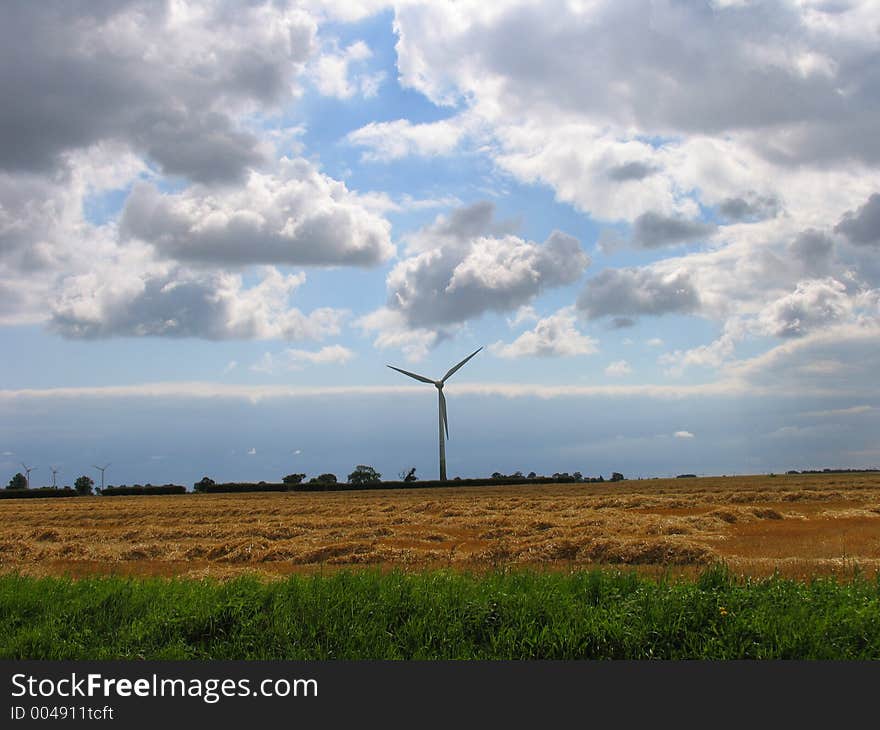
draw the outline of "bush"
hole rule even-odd
[[[74,487],[77,493],[81,496],[92,495],[92,488],[94,484],[94,480],[87,476],[83,475],[76,479],[74,483]]]
[[[0,490],[0,499],[46,498],[65,497],[73,497],[77,496],[77,492],[69,487],[62,488],[42,487],[34,489],[8,489]]]
[[[101,492],[101,496],[121,496],[144,495],[156,495],[183,494],[187,491],[185,487],[181,485],[165,484],[167,485],[148,485],[135,485],[131,486],[121,485],[116,487],[110,486],[104,488]]]
[[[613,472],[610,481],[615,482],[624,480],[624,475],[618,472]]]
[[[377,484],[381,482],[381,474],[376,471],[373,467],[365,465],[357,465],[352,473],[348,474],[348,482],[353,485],[359,486],[371,484]],[[335,483],[335,476],[333,480]]]
[[[309,484],[320,484],[324,485],[337,484],[338,481],[336,475],[331,473],[325,473],[320,475],[309,480]]]
[[[283,477],[281,481],[285,484],[292,485],[303,483],[302,482],[306,475],[301,473],[297,473],[293,474],[289,474]]]
[[[280,483],[223,483],[207,485],[204,491],[207,493],[232,493],[255,492],[282,492],[287,490],[288,485]]]

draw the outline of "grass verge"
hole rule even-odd
[[[872,579],[857,574],[845,582],[821,577],[805,583],[776,577],[758,580],[736,579],[724,566],[714,566],[693,580],[652,579],[610,570],[569,573],[505,572],[476,576],[451,572],[387,573],[364,571],[290,578],[270,583],[247,577],[230,581],[101,577],[74,580],[7,575],[0,577],[0,657],[10,659],[513,659],[880,659],[880,573]]]

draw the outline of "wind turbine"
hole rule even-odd
[[[446,466],[444,432],[447,440],[449,438],[446,402],[443,390],[445,382],[457,371],[483,348],[481,347],[475,351],[456,365],[449,369],[442,379],[435,380],[389,365],[388,367],[403,374],[422,382],[434,385],[438,391],[439,421],[439,464],[441,481],[446,481]]]
[[[23,462],[21,464],[25,470],[26,480],[26,486],[28,490],[30,488],[29,483],[29,478],[30,472],[37,467],[30,467]]]
[[[106,463],[103,467],[95,465],[92,466],[101,472],[101,489],[103,492],[104,486],[104,472],[111,463]]]
[[[52,473],[53,479],[52,485],[54,489],[55,487],[56,489],[56,475],[59,470],[56,466],[51,466],[50,468]]]

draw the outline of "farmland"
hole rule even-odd
[[[849,574],[856,568],[871,574],[880,569],[880,473],[853,473],[639,480],[607,484],[564,484],[353,492],[184,495],[6,501],[0,504],[0,572],[37,576],[98,575],[228,578],[254,572],[267,576],[369,568],[420,571],[440,569],[471,573],[510,568],[562,571],[607,566],[634,568],[644,573],[670,572],[695,575],[709,566],[723,561],[736,575],[765,576],[775,572],[791,578]]]

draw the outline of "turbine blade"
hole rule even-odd
[[[422,382],[428,383],[434,385],[435,381],[424,376],[423,376],[389,365],[386,366],[390,368]]]
[[[474,352],[459,363],[450,369],[441,380],[440,382],[443,383],[452,375],[466,363],[472,358],[481,350],[484,348],[480,347]]]
[[[448,424],[447,413],[446,400],[442,390],[438,390],[439,394],[440,410],[441,416],[446,434],[447,441],[449,438]]]

